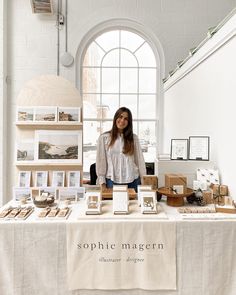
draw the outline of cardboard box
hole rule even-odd
[[[144,175],[142,178],[142,185],[151,185],[153,190],[156,190],[158,187],[158,177],[153,175]]]
[[[184,189],[185,190],[187,186],[187,177],[181,174],[165,174],[165,187],[169,188],[173,188],[173,185],[183,185]]]
[[[211,190],[207,191],[203,191],[202,194],[203,192],[203,198],[206,204],[214,204],[213,193],[213,191]]]
[[[229,195],[228,194],[228,186],[226,185],[220,185],[220,195],[225,196]]]

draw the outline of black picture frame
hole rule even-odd
[[[209,161],[210,147],[210,137],[208,136],[189,136],[189,154],[188,159],[190,160],[205,161]]]
[[[171,160],[187,160],[188,158],[188,139],[171,139]]]

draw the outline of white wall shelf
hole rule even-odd
[[[65,162],[61,163],[55,162],[56,163],[46,162],[39,162],[33,161],[31,162],[17,162],[14,164],[18,167],[62,167],[67,166],[71,167],[78,166],[76,167],[80,168],[82,167],[82,163],[73,163]]]
[[[73,122],[16,122],[16,126],[23,129],[35,129],[58,130],[77,130],[82,128],[83,124],[80,122],[77,123]]]

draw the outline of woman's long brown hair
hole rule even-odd
[[[120,107],[116,112],[113,119],[113,125],[111,131],[110,129],[111,139],[109,146],[110,147],[114,144],[119,134],[118,129],[116,125],[116,120],[120,117],[122,113],[126,112],[128,115],[128,124],[126,128],[123,131],[124,144],[123,153],[126,154],[133,155],[134,151],[134,143],[133,132],[132,115],[131,111],[128,108],[124,107]]]

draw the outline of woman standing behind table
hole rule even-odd
[[[100,135],[97,145],[96,167],[97,179],[98,184],[112,188],[114,184],[124,184],[128,185],[128,188],[134,188],[137,192],[137,185],[141,184],[141,177],[146,174],[146,170],[145,163],[138,137],[137,135],[133,134],[132,113],[127,107],[121,107],[116,112],[113,119],[113,125],[111,130]]]

